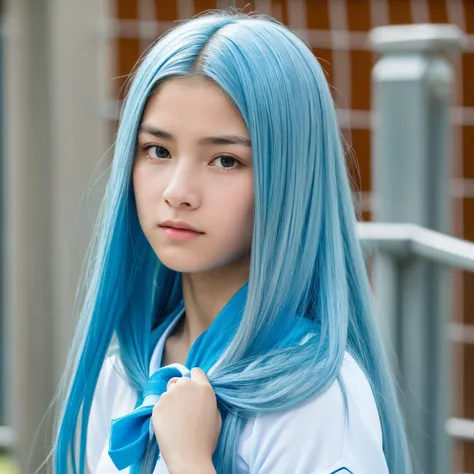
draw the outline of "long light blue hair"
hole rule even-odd
[[[71,458],[73,472],[84,472],[87,424],[96,383],[112,340],[116,338],[128,383],[140,394],[148,379],[150,358],[156,343],[153,330],[182,300],[181,274],[162,265],[144,236],[138,220],[131,180],[138,128],[146,102],[164,80],[175,77],[201,75],[220,85],[246,122],[252,144],[254,179],[254,221],[247,303],[238,331],[216,367],[208,374],[221,406],[228,409],[213,460],[219,474],[235,473],[235,445],[246,418],[262,413],[290,409],[324,392],[339,376],[345,350],[351,353],[364,371],[372,387],[381,420],[384,451],[391,474],[411,473],[410,458],[396,393],[371,312],[370,289],[365,264],[356,233],[356,217],[334,104],[324,73],[309,47],[286,27],[268,18],[216,12],[181,23],[152,46],[136,68],[121,114],[111,172],[97,228],[97,238],[89,261],[88,288],[68,366],[70,380],[61,410],[54,445],[55,473],[66,473]],[[256,335],[268,334],[280,308],[286,308],[289,314],[301,314],[318,324],[320,331],[312,343],[283,348],[256,348]],[[149,445],[140,471],[152,473],[156,442]],[[75,453],[76,437],[80,426],[79,457]],[[297,324],[297,318],[288,320],[288,325]]]

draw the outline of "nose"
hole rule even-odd
[[[197,170],[194,169],[191,163],[186,163],[187,160],[177,160],[178,162],[170,172],[169,179],[164,191],[163,196],[164,200],[169,206],[179,208],[183,207],[192,209],[198,207],[200,203],[200,199],[197,187],[198,187]]]

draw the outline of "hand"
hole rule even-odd
[[[222,421],[213,389],[205,373],[200,368],[192,368],[190,377],[173,378],[168,382],[167,391],[162,394],[158,402],[153,408],[152,419],[153,428],[163,457],[170,473],[175,472],[215,472],[212,463],[212,456],[217,445],[222,425]]]

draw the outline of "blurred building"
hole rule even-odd
[[[451,188],[453,223],[453,235],[474,241],[474,2],[470,0],[244,0],[235,1],[199,0],[115,0],[110,11],[110,37],[115,49],[114,64],[116,80],[112,81],[109,90],[111,133],[115,128],[115,98],[122,99],[126,77],[142,52],[159,36],[175,24],[176,20],[184,19],[207,10],[235,5],[247,12],[254,11],[271,15],[294,29],[309,43],[327,74],[338,110],[340,121],[345,137],[353,149],[360,167],[360,173],[351,165],[354,183],[361,191],[361,202],[364,220],[371,220],[371,189],[371,142],[371,71],[377,56],[369,49],[366,32],[377,26],[394,24],[429,23],[451,23],[457,25],[468,34],[468,46],[462,55],[454,57],[457,81],[452,118],[454,129],[454,144],[452,150],[452,175]],[[455,275],[455,306],[452,312],[452,323],[445,329],[451,340],[454,353],[452,382],[454,393],[453,415],[474,420],[474,274],[457,271]],[[455,441],[455,472],[474,472],[474,443],[466,441]]]
[[[206,10],[233,5],[247,12],[254,11],[271,15],[297,31],[310,45],[326,72],[331,86],[345,137],[353,149],[360,167],[360,173],[351,165],[354,183],[361,191],[361,202],[364,221],[371,219],[371,160],[376,159],[371,152],[371,72],[376,56],[368,47],[367,32],[377,26],[393,24],[428,23],[451,23],[457,25],[468,34],[468,46],[462,55],[454,57],[457,83],[452,114],[454,137],[452,151],[452,175],[451,188],[453,223],[453,235],[474,241],[474,2],[469,0],[239,0],[235,2],[212,0],[115,0],[110,11],[110,37],[115,49],[114,71],[117,79],[111,82],[109,91],[111,130],[115,129],[115,97],[122,99],[125,79],[141,53],[159,36],[175,24],[176,20],[187,18]],[[451,340],[454,353],[453,381],[454,397],[453,415],[474,420],[474,298],[474,274],[455,271],[455,306],[452,312],[452,323],[445,329]],[[456,464],[453,472],[474,472],[474,442],[456,441]]]

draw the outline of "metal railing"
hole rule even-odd
[[[390,254],[397,258],[406,258],[414,256],[421,257],[431,261],[464,270],[474,272],[474,243],[412,224],[374,223],[362,223],[357,226],[362,247],[366,253],[377,251]]]
[[[450,192],[450,159],[451,155],[450,114],[454,73],[447,54],[458,51],[466,43],[462,31],[454,25],[400,25],[375,28],[369,35],[372,48],[381,54],[372,71],[372,100],[374,116],[372,134],[373,224],[360,225],[359,231],[366,253],[375,250],[373,269],[375,312],[393,368],[397,376],[416,473],[446,474],[452,471],[452,439],[472,435],[472,420],[450,419],[452,390],[450,348],[447,329],[453,305],[451,266],[474,272],[474,244],[451,237]]]
[[[441,265],[451,266],[463,270],[474,272],[474,242],[470,242],[427,229],[416,225],[408,224],[358,223],[358,234],[363,250],[367,255],[381,253],[400,261],[415,257],[423,258]],[[450,417],[446,420],[445,427],[447,434],[454,438],[467,441],[474,441],[474,420],[456,417]]]

